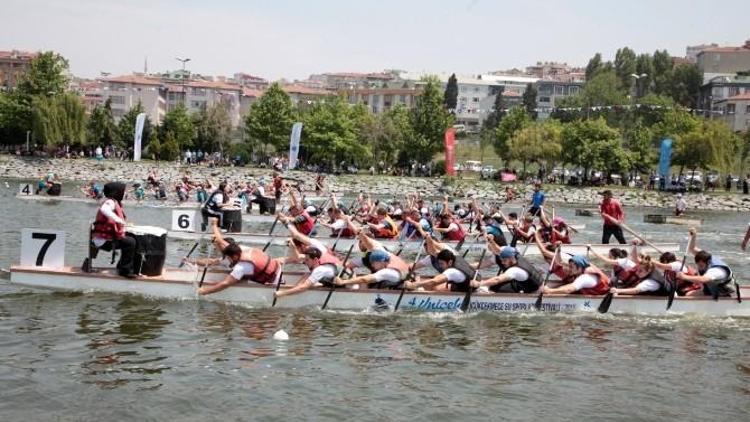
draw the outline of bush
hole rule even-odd
[[[433,171],[433,175],[437,176],[441,176],[446,174],[445,167],[445,160],[442,159],[435,162],[434,170]]]
[[[233,161],[239,161],[234,164],[242,164],[249,163],[251,159],[251,153],[250,149],[248,145],[243,143],[235,143],[230,145],[227,151],[230,159]]]

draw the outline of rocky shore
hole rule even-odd
[[[210,179],[214,181],[225,178],[235,181],[242,181],[263,176],[270,177],[273,170],[253,167],[225,167],[213,168],[164,162],[157,163],[149,161],[141,162],[54,159],[26,158],[2,155],[0,159],[0,178],[30,180],[40,178],[52,170],[62,180],[75,182],[120,180],[132,183],[144,181],[150,169],[157,169],[160,179],[170,184],[176,182],[187,173],[194,180]],[[437,197],[447,194],[455,198],[466,198],[476,195],[482,202],[505,201],[504,186],[496,182],[467,179],[447,183],[441,178],[426,178],[360,175],[326,175],[326,184],[332,192],[347,194],[363,192],[380,197],[401,197],[405,194],[416,191],[427,197]],[[685,195],[689,210],[750,211],[750,196],[734,193],[729,194],[718,192]],[[608,187],[625,206],[673,208],[675,200],[674,195],[660,192],[616,187]],[[602,198],[597,193],[604,188],[583,188],[549,185],[544,188],[551,203],[590,206],[598,204]],[[285,172],[286,177],[298,180],[304,190],[311,191],[315,187],[313,173],[297,171]],[[515,191],[529,193],[532,187],[516,184]]]

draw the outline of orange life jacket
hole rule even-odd
[[[591,288],[584,288],[579,291],[581,294],[588,295],[603,295],[609,292],[610,288],[610,279],[601,269],[591,266],[586,269],[585,273],[597,276],[598,280],[597,285]]]
[[[252,264],[254,269],[253,273],[243,277],[262,284],[268,284],[273,282],[279,269],[279,263],[261,250],[252,247],[249,251],[244,251],[240,259],[241,262],[247,262]]]
[[[398,227],[394,221],[389,217],[385,215],[380,222],[374,224],[382,224],[384,227],[372,230],[374,237],[379,238],[394,238],[399,235],[399,231]]]
[[[314,227],[314,221],[306,210],[294,218],[302,216],[305,220],[301,223],[294,223],[297,230],[301,233],[305,235],[309,235],[312,231]]]

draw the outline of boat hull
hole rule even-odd
[[[72,268],[53,270],[14,266],[11,270],[11,282],[20,285],[39,288],[73,291],[99,291],[141,295],[149,297],[177,300],[194,300],[198,298],[196,291],[196,272],[167,270],[163,276],[132,279],[121,278],[109,272],[97,273],[82,273]],[[739,303],[733,298],[721,298],[717,302],[707,297],[677,297],[671,309],[666,312],[666,298],[643,296],[617,296],[612,302],[609,313],[662,315],[694,314],[716,316],[750,316],[750,305],[745,301]],[[361,290],[337,289],[331,297],[327,307],[334,310],[364,311],[393,309],[400,292],[393,290]],[[472,295],[468,312],[516,313],[533,312],[537,294],[476,294]],[[201,296],[201,300],[216,301],[261,308],[270,307],[273,301],[274,288],[253,283],[242,283],[208,296]],[[399,310],[427,312],[457,312],[464,298],[464,293],[440,292],[405,292]],[[572,312],[595,313],[603,296],[565,295],[545,295],[541,310],[545,312]],[[298,294],[279,298],[276,306],[282,308],[319,308],[328,294],[327,288],[315,288]],[[205,283],[210,284],[220,281],[224,273],[210,273]],[[742,287],[743,297],[750,297],[750,287]]]

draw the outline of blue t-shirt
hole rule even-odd
[[[545,195],[543,191],[535,191],[532,197],[532,207],[533,207],[537,208],[542,206],[545,199]]]

